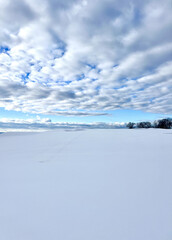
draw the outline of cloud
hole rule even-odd
[[[0,15],[0,43],[0,106],[8,110],[58,115],[85,116],[106,114],[106,110],[125,109],[135,109],[158,113],[172,114],[172,75],[171,71],[172,63],[171,55],[172,47],[171,41],[172,37],[171,28],[172,17],[171,12],[171,0],[165,0],[162,4],[161,0],[143,1],[133,0],[129,1],[125,0],[116,1],[110,0],[93,1],[89,0],[80,1],[76,0],[59,1],[51,0],[28,0],[22,1],[16,0],[0,1],[1,6]]]
[[[77,130],[80,129],[108,129],[123,128],[127,127],[125,123],[117,123],[119,122],[111,123],[103,123],[99,122],[91,123],[79,123],[59,122],[51,122],[51,120],[46,118],[44,119],[38,119],[40,118],[34,119],[29,119],[25,120],[21,119],[7,119],[3,118],[5,119],[0,119],[0,130],[1,132],[16,131],[44,131],[48,130],[65,129]]]
[[[53,112],[45,112],[46,114],[60,116],[69,116],[67,117],[74,116],[78,116],[82,117],[83,115],[83,117],[88,116],[108,116],[111,114],[104,112],[96,112],[80,111],[55,111]]]

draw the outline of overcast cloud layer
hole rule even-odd
[[[138,0],[86,0],[82,1],[72,0],[0,0],[0,107],[10,110],[58,115],[63,115],[62,109],[66,115],[98,115],[105,114],[106,110],[125,109],[132,109],[160,113],[172,114],[172,33],[171,29],[172,19],[172,7],[171,0],[142,1]]]

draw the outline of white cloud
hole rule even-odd
[[[38,116],[36,119],[25,119],[27,120],[19,119],[13,119],[1,118],[0,121],[0,130],[1,132],[16,131],[42,131],[60,129],[69,129],[73,130],[84,129],[108,129],[121,128],[125,128],[127,124],[118,122],[112,123],[103,123],[99,122],[87,123],[78,123],[70,122],[72,123],[66,122],[51,122],[51,120],[47,118],[41,120]]]
[[[4,1],[0,0],[1,7],[0,14],[0,25],[1,29],[0,36],[0,107],[10,110],[58,115],[91,115],[106,114],[105,110],[126,109],[136,109],[160,113],[172,113],[172,103],[171,90],[172,86],[171,61],[171,53],[172,49],[171,40],[171,25],[172,19],[169,0],[162,1],[128,1],[124,0],[116,1],[108,0],[82,1],[72,0],[64,1],[60,0],[26,1],[13,0]]]

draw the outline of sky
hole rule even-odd
[[[15,122],[28,123],[32,122],[73,123],[86,123],[93,124],[97,123],[116,124],[132,121],[154,120],[165,117],[172,117],[172,33],[171,29],[172,23],[172,0],[143,0],[93,0],[5,0],[0,0],[0,124],[0,129],[3,123],[11,124]]]

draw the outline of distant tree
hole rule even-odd
[[[151,123],[149,122],[141,122],[137,123],[137,128],[151,128]]]
[[[170,118],[166,118],[168,119],[163,119],[154,121],[154,123],[152,124],[149,122],[140,122],[136,124],[133,122],[129,122],[126,126],[128,127],[126,128],[132,129],[136,127],[139,128],[152,128],[150,127],[156,128],[171,129],[172,127],[172,119]]]
[[[155,128],[157,128],[158,124],[158,122],[159,121],[155,120],[152,127]]]
[[[138,124],[137,122],[137,128],[143,128],[144,126],[143,127],[143,122],[139,122]]]
[[[127,124],[127,128],[132,129],[134,128],[135,124],[136,123],[130,122]]]
[[[146,128],[151,128],[152,126],[153,125],[149,122],[146,122]]]
[[[155,128],[156,128],[171,129],[172,127],[172,119],[161,119],[163,120],[159,120],[155,122],[154,123]]]

